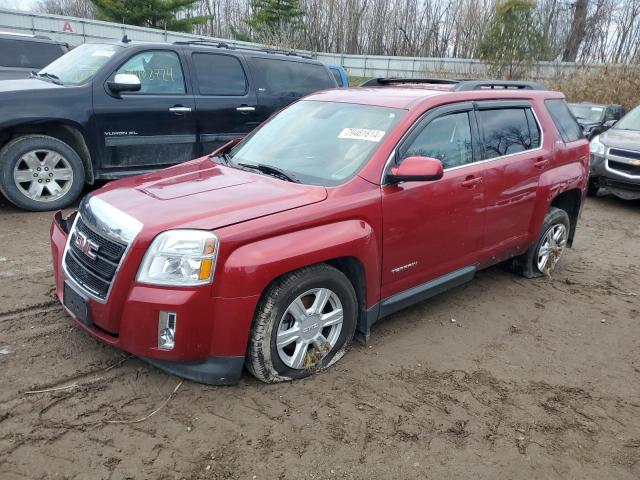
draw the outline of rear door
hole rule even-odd
[[[106,83],[94,82],[94,101],[93,124],[97,133],[96,143],[102,150],[102,167],[113,171],[128,170],[145,170],[187,161],[197,156],[197,135],[195,119],[195,104],[190,85],[188,74],[178,50],[168,49],[149,49],[131,54],[115,69],[107,80],[112,80],[117,73],[135,74],[141,81],[141,90],[137,92],[124,92],[118,95],[111,93]],[[109,172],[103,172],[108,178]]]
[[[258,98],[258,116],[263,120],[279,110],[302,97],[319,90],[337,87],[337,83],[329,71],[324,65],[317,63],[275,58],[257,57],[250,57],[252,73],[256,83]]]
[[[527,101],[487,101],[477,103],[477,116],[482,142],[483,158],[486,163],[486,183],[487,205],[485,244],[485,255],[494,263],[518,253],[518,249],[527,246],[531,223],[536,203],[536,195],[540,174],[548,167],[551,157],[551,152],[543,148],[541,129],[533,111],[531,103]]]
[[[201,154],[206,154],[230,140],[246,135],[260,123],[261,119],[257,111],[257,100],[255,91],[248,78],[243,58],[235,55],[200,51],[191,52],[191,63],[193,67],[193,86],[195,97],[196,111],[195,115],[199,133]]]
[[[475,140],[477,133],[474,110],[471,102],[439,108],[429,113],[398,148],[396,163],[400,164],[404,158],[414,155],[434,157],[442,161],[444,169],[444,178],[431,182],[405,182],[393,185],[382,185],[383,221],[383,255],[382,296],[385,298],[446,274],[475,264],[483,242],[485,215],[485,195],[484,168]]]

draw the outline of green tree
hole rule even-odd
[[[245,23],[253,29],[259,39],[268,39],[281,36],[284,34],[289,34],[303,27],[302,17],[304,13],[300,5],[300,0],[251,0],[251,4],[253,12],[252,16],[245,20]]]
[[[496,6],[495,15],[485,35],[481,38],[477,50],[478,58],[490,64],[492,70],[491,74],[513,79],[521,78],[527,74],[534,61],[542,57],[546,50],[542,28],[535,12],[536,5],[535,1],[525,0],[502,0]]]
[[[98,19],[132,25],[163,29],[172,31],[191,32],[194,25],[206,23],[210,17],[204,16],[188,16],[187,10],[193,7],[200,0],[91,0],[96,8]]]

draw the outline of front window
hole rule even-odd
[[[308,101],[300,101],[285,109],[253,134],[231,150],[228,158],[232,165],[243,167],[263,165],[277,168],[303,183],[328,186],[337,185],[352,177],[364,166],[404,114],[406,110],[374,106],[343,103]]]
[[[131,92],[131,94],[185,94],[185,87],[184,78],[180,61],[177,54],[173,51],[153,50],[136,54],[117,70],[116,74],[132,74],[138,77],[142,86],[138,92]]]
[[[600,106],[587,105],[575,104],[569,104],[570,109],[576,118],[577,119],[586,123],[598,123],[603,119],[605,108]]]
[[[640,131],[640,107],[636,107],[615,124],[614,129],[629,130],[636,131]]]
[[[82,44],[42,69],[38,74],[43,75],[48,74],[62,83],[66,85],[79,85],[88,82],[109,60],[121,47],[117,45],[105,44]]]

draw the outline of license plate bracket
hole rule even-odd
[[[81,295],[66,282],[65,281],[63,293],[63,304],[78,320],[87,325],[92,325],[93,323],[90,317],[88,299]]]

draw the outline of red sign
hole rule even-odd
[[[73,33],[74,32],[72,24],[68,21],[65,21],[63,27],[63,32],[69,32]]]

